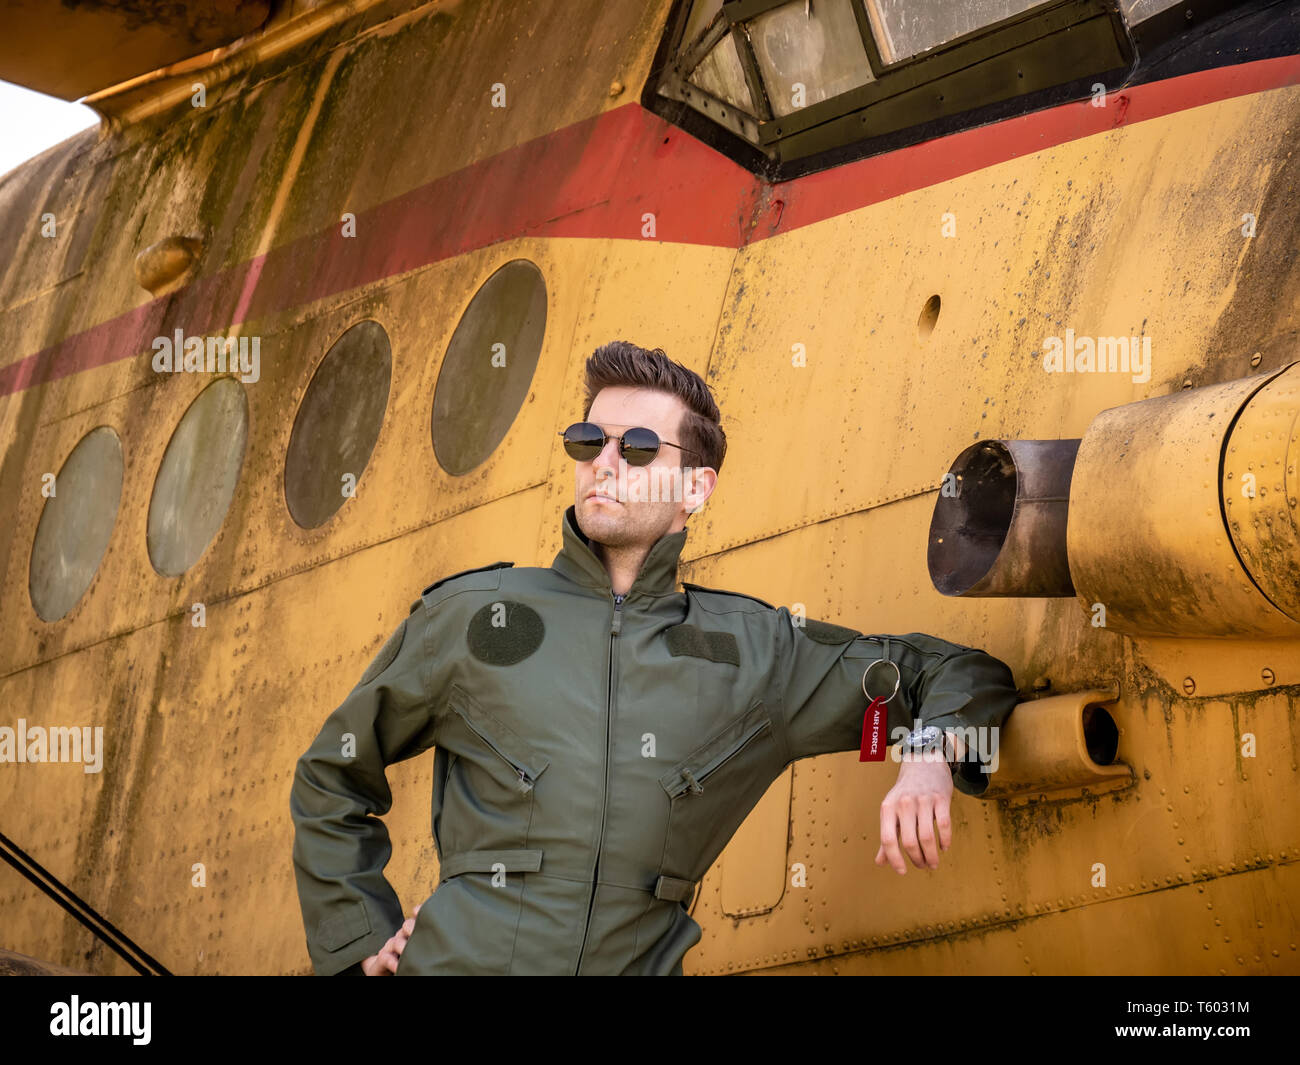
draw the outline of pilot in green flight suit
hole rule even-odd
[[[661,354],[614,341],[588,361],[588,417],[565,436],[576,463],[576,500],[563,517],[563,546],[550,568],[516,568],[500,563],[448,577],[427,589],[298,762],[290,802],[296,829],[293,858],[311,960],[317,973],[434,974],[681,974],[683,957],[702,935],[687,909],[695,887],[773,780],[795,759],[859,748],[865,708],[863,670],[886,654],[899,670],[898,696],[888,703],[889,736],[915,723],[957,728],[1000,726],[1019,698],[1009,668],[988,654],[920,634],[884,637],[809,620],[741,594],[677,585],[677,563],[687,536],[683,520],[712,492],[721,458],[698,425],[719,420],[702,380]],[[431,749],[435,752],[432,824],[442,881],[409,922],[383,872],[392,849],[381,816],[392,806],[384,767]],[[882,818],[882,850],[901,873],[900,840],[914,860],[935,854],[932,814],[946,844],[951,786],[975,792],[949,765],[905,761]],[[704,453],[678,500],[640,502],[635,480],[657,465],[678,469],[675,449]],[[630,491],[611,492],[616,476],[632,477]]]

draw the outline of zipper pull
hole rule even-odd
[[[615,607],[612,619],[611,632],[612,637],[620,634],[622,621],[622,616],[621,612],[622,606],[622,601],[624,597],[615,595]]]
[[[688,782],[688,790],[696,794],[702,793],[703,789],[692,773],[689,768],[685,768],[681,771],[683,778]]]

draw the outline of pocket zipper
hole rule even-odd
[[[536,781],[536,777],[527,772],[526,768],[520,765],[498,747],[495,741],[478,727],[461,707],[453,704],[452,707],[470,729],[500,758],[504,761],[519,778],[521,792],[525,793],[531,790]]]
[[[697,794],[703,792],[703,782],[749,745],[757,737],[770,727],[771,721],[765,719],[748,732],[736,746],[706,765],[700,772],[694,774],[687,763],[680,771],[683,781],[674,787],[670,797],[675,798],[687,790]]]

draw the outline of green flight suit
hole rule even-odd
[[[383,873],[392,848],[382,820],[393,803],[384,768],[435,747],[431,829],[440,859],[440,885],[422,905],[397,974],[681,974],[683,957],[702,935],[687,909],[696,885],[775,778],[795,759],[859,748],[866,705],[862,672],[886,650],[902,674],[898,695],[888,703],[889,736],[899,725],[1000,726],[1019,699],[1009,668],[988,654],[920,634],[883,637],[813,621],[798,626],[789,611],[742,595],[677,584],[677,565],[687,531],[665,535],[653,546],[624,602],[616,603],[607,571],[579,529],[571,506],[563,519],[563,547],[550,568],[510,568],[507,562],[445,579],[427,589],[297,764],[290,802],[296,829],[293,856],[310,957],[317,974],[358,973],[357,962],[378,952],[404,921],[403,909]],[[862,772],[894,772],[892,760]],[[959,772],[956,785],[974,794]]]

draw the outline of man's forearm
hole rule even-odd
[[[357,784],[350,781],[347,765],[333,764],[332,756],[317,749],[331,742],[319,740],[300,760],[291,797],[291,812],[296,827],[292,859],[312,962],[318,973],[333,974],[378,952],[401,921],[400,902],[382,872],[392,852],[386,826],[369,811],[386,812],[392,800],[384,783],[384,794],[359,795]]]

